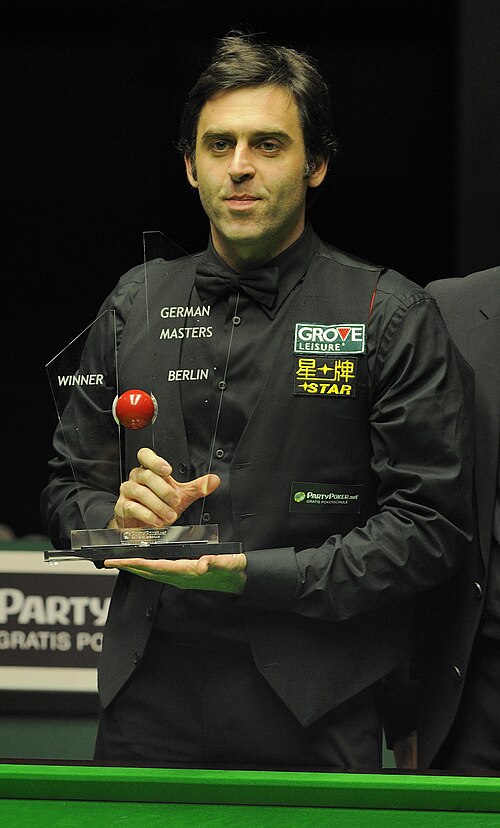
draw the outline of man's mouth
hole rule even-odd
[[[231,194],[233,195],[226,196],[225,200],[229,205],[235,209],[243,209],[248,208],[260,200],[258,197],[250,194]]]

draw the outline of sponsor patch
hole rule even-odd
[[[307,357],[295,356],[294,385],[294,395],[356,397],[357,357],[348,358],[316,356]]]
[[[365,353],[365,324],[344,324],[328,325],[312,323],[297,323],[295,327],[295,335],[294,350],[296,354],[306,353],[329,354],[342,354]]]
[[[289,512],[360,514],[361,505],[362,485],[336,483],[328,484],[300,482],[292,482],[289,508]]]

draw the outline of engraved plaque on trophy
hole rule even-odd
[[[64,482],[74,502],[74,521],[69,548],[44,551],[44,559],[49,562],[84,559],[97,562],[112,558],[140,558],[163,559],[197,558],[205,554],[229,554],[241,551],[240,542],[219,542],[219,526],[206,522],[205,498],[199,499],[199,521],[183,524],[183,514],[171,527],[127,526],[112,529],[92,524],[92,512],[102,514],[103,501],[111,508],[118,498],[120,486],[137,460],[136,449],[147,446],[171,462],[180,442],[171,440],[172,422],[176,421],[176,434],[183,430],[183,383],[196,381],[198,397],[207,405],[203,408],[205,445],[193,429],[186,428],[185,453],[188,460],[191,454],[190,440],[196,441],[197,476],[211,472],[218,425],[224,402],[225,379],[230,362],[232,337],[210,325],[210,307],[190,299],[196,262],[158,231],[143,233],[144,263],[125,276],[120,285],[128,301],[126,322],[120,310],[105,305],[95,320],[47,364],[46,368],[58,418],[55,440]],[[199,339],[197,354],[203,353],[203,336],[211,336],[210,358],[193,365],[185,344],[190,335]],[[188,463],[180,464],[187,473]]]

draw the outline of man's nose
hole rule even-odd
[[[233,181],[240,181],[246,178],[252,178],[255,174],[255,168],[252,160],[250,147],[245,144],[237,144],[234,149],[228,169],[228,173]]]

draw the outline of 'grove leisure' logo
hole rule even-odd
[[[297,323],[295,327],[295,337],[294,350],[296,354],[305,353],[333,353],[340,354],[363,353],[365,349],[365,324],[344,324],[328,325],[312,323]]]

